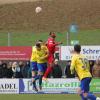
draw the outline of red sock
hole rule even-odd
[[[49,66],[44,74],[43,78],[44,77],[47,78],[48,74],[52,72],[52,67]]]

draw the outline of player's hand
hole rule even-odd
[[[64,44],[61,42],[59,42],[59,44]]]

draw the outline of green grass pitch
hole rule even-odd
[[[76,94],[0,94],[0,100],[81,100],[81,98]],[[100,97],[100,94],[97,94],[95,95]]]

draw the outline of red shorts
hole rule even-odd
[[[48,57],[48,64],[50,64],[54,62],[54,55],[51,55],[51,53]]]

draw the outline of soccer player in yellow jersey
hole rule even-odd
[[[41,47],[42,50],[46,52],[47,56],[49,53],[48,49],[46,45],[42,40],[38,40],[38,43],[40,43]],[[47,68],[47,65],[44,71],[44,74]],[[46,64],[47,62],[47,60],[48,56],[46,59]]]
[[[80,86],[79,93],[82,99],[83,100],[100,100],[100,98],[97,97],[90,93],[89,92],[89,88],[91,87],[89,87],[92,77],[92,76],[89,70],[89,64],[87,59],[84,55],[80,54],[81,50],[81,46],[77,44],[77,45],[74,46],[74,53],[71,61],[71,65],[70,69],[72,74],[75,72],[76,72],[80,81]]]
[[[36,79],[36,72],[38,71],[37,64],[36,51],[36,46],[33,46],[32,48],[32,52],[30,62],[32,73],[32,78],[33,88],[35,91],[39,91],[38,90],[36,86],[36,84],[34,80]]]
[[[44,50],[46,51],[44,52],[49,52],[47,47],[45,43],[41,40],[37,40],[39,41],[37,42],[41,44],[41,48]]]
[[[36,43],[36,54],[37,64],[38,74],[39,75],[35,76],[34,82],[36,85],[36,80],[39,79],[39,88],[41,91],[42,87],[42,78],[43,74],[47,67],[47,63],[48,51],[43,48],[40,43]]]

